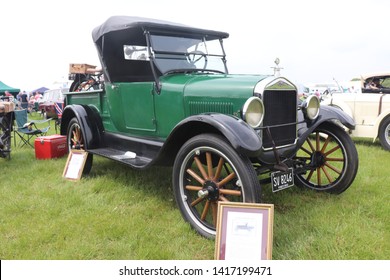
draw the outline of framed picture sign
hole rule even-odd
[[[86,151],[82,150],[71,150],[69,154],[63,174],[63,177],[66,179],[75,181],[80,179],[83,171],[88,154]]]
[[[220,260],[268,260],[272,259],[273,230],[274,204],[237,203],[239,202],[219,202],[218,207],[218,212],[216,228],[216,238],[215,259]]]

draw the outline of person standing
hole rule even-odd
[[[42,94],[41,93],[37,91],[35,94],[34,98],[35,100],[35,102],[37,102],[42,98]]]
[[[23,109],[27,109],[28,107],[28,96],[26,92],[27,91],[23,91],[21,95],[20,96],[20,102],[21,106]]]
[[[5,91],[5,92],[4,96],[1,96],[1,101],[13,101],[13,96],[9,91]]]

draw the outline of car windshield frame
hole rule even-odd
[[[226,74],[228,73],[226,61],[226,55],[223,46],[223,42],[222,38],[208,38],[204,35],[188,34],[182,34],[179,36],[175,34],[153,34],[149,34],[149,42],[150,56],[153,60],[157,68],[163,75],[168,73],[177,72],[214,72]]]

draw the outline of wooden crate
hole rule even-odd
[[[0,113],[6,113],[14,111],[15,107],[15,103],[13,102],[0,102]]]
[[[81,64],[71,63],[69,67],[69,73],[76,74],[83,74],[90,73],[95,71],[96,66],[87,64]]]

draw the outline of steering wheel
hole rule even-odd
[[[190,64],[195,66],[195,64],[203,58],[204,60],[203,70],[204,68],[205,70],[208,62],[207,57],[205,53],[201,51],[192,51],[187,54],[187,58]]]

